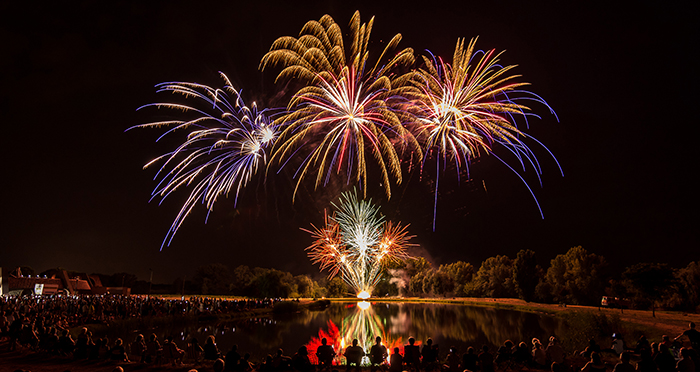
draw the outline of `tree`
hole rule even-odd
[[[328,282],[327,287],[327,297],[346,297],[349,291],[344,281],[339,277],[337,276]]]
[[[253,287],[255,290],[254,296],[259,297],[278,298],[276,297],[287,298],[296,290],[293,276],[289,273],[274,269],[254,268],[254,274],[255,278],[253,282]]]
[[[675,276],[678,289],[675,294],[681,294],[680,307],[689,310],[696,310],[700,305],[700,261],[695,262],[690,262],[687,267],[681,269],[676,271]]]
[[[314,284],[312,280],[308,276],[304,275],[299,275],[294,278],[297,289],[297,293],[300,297],[309,298],[314,297]]]
[[[411,276],[410,275],[409,286],[408,284],[410,294],[414,296],[420,296],[424,293],[423,290],[423,282],[426,272],[420,272],[416,274]]]
[[[409,277],[412,277],[418,274],[423,273],[431,269],[431,265],[425,258],[421,257],[415,258],[410,258],[406,260],[406,272]]]
[[[483,296],[492,297],[515,297],[516,295],[513,279],[513,261],[505,255],[499,255],[495,257],[491,257],[484,261],[478,271],[474,280],[475,290]]]
[[[528,249],[519,251],[513,264],[513,279],[516,290],[520,298],[528,302],[534,300],[536,288],[540,280],[540,269],[537,265],[534,251]]]
[[[564,302],[583,305],[593,305],[597,304],[604,290],[604,284],[607,280],[606,270],[607,264],[604,258],[588,252],[580,246],[571,248],[566,254],[560,254],[552,260],[546,274],[545,279],[551,290],[553,300],[557,302]]]
[[[226,265],[219,263],[215,263],[198,267],[193,278],[193,282],[196,287],[200,289],[202,294],[228,294],[232,277],[229,270]]]
[[[448,276],[452,283],[452,287],[450,290],[456,297],[463,297],[467,295],[467,285],[473,280],[474,276],[475,268],[469,263],[461,261],[457,261],[457,262],[445,265],[441,265],[438,271],[443,273]]]
[[[652,312],[652,316],[655,317],[655,304],[669,289],[671,285],[675,282],[674,271],[668,264],[650,263],[640,263],[627,268],[623,273],[623,279],[631,293],[635,293],[637,299],[645,299],[651,301]]]
[[[248,266],[244,265],[240,265],[235,268],[233,273],[232,282],[230,288],[233,294],[240,295],[252,296],[254,291],[251,287],[253,282],[255,278],[252,270]]]

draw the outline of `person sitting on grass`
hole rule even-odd
[[[292,357],[292,366],[295,371],[304,372],[311,372],[315,369],[311,362],[308,355],[308,350],[306,346],[302,345],[298,350]]]
[[[161,347],[160,343],[157,339],[157,335],[155,333],[150,336],[148,343],[146,344],[145,359],[145,363],[160,363],[160,359],[159,361],[161,351]]]
[[[139,334],[131,345],[131,355],[135,362],[141,363],[145,363],[144,356],[146,350],[146,346],[143,335]]]
[[[445,371],[454,372],[459,372],[460,360],[461,359],[457,352],[456,346],[451,346],[442,369]]]
[[[581,372],[606,372],[606,365],[602,361],[598,352],[590,352],[590,360],[581,370]]]
[[[116,338],[114,346],[110,350],[110,359],[114,361],[129,362],[129,360],[123,345],[123,340],[120,338]]]
[[[327,345],[327,338],[322,338],[321,343],[317,350],[316,355],[318,359],[319,366],[323,369],[331,369],[333,358],[337,355],[332,345]]]
[[[203,348],[199,345],[198,338],[192,337],[188,343],[187,348],[187,359],[193,361],[197,365],[201,364],[201,357],[203,352]]]
[[[371,371],[376,371],[377,367],[381,368],[386,361],[388,354],[386,346],[382,345],[381,341],[381,337],[377,336],[375,340],[375,345],[372,346],[370,350],[370,355]]]
[[[173,366],[181,364],[185,354],[184,350],[180,349],[170,336],[165,338],[165,341],[163,345],[163,354],[166,360],[170,361]]]
[[[352,345],[347,348],[344,354],[346,358],[347,362],[347,369],[345,370],[350,370],[351,366],[355,367],[356,371],[361,371],[361,365],[362,359],[365,355],[364,350],[358,344],[358,340],[353,338]]]
[[[400,353],[398,347],[395,347],[392,354],[390,358],[390,365],[389,372],[401,372],[403,369],[403,357]]]
[[[220,358],[221,354],[215,342],[215,337],[212,335],[210,335],[205,342],[204,349],[203,347],[204,353],[204,360],[216,360]]]
[[[616,364],[613,370],[613,372],[635,372],[636,370],[634,366],[630,364],[630,361],[631,357],[629,352],[625,351],[620,354],[620,363]]]

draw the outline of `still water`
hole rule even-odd
[[[431,337],[439,347],[441,360],[454,345],[461,355],[469,345],[479,349],[483,344],[494,348],[509,339],[517,343],[523,340],[529,344],[534,336],[544,342],[551,336],[561,332],[562,323],[559,319],[545,315],[500,309],[446,304],[399,303],[332,303],[327,309],[320,311],[304,311],[294,314],[277,315],[233,322],[213,323],[200,323],[188,325],[171,325],[157,329],[134,331],[146,335],[156,333],[161,341],[168,335],[172,335],[180,348],[184,348],[188,339],[195,336],[202,345],[209,335],[214,335],[218,346],[222,353],[228,352],[233,344],[237,344],[241,353],[251,353],[251,361],[258,362],[281,347],[286,355],[292,355],[303,345],[307,345],[312,355],[323,336],[339,351],[349,345],[356,337],[368,351],[376,336],[381,336],[390,351],[397,346],[403,353],[403,345],[407,343],[409,337],[414,337],[418,344]],[[134,340],[135,335],[121,336],[128,343]]]

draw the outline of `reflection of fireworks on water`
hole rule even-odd
[[[378,335],[382,338],[382,344],[386,346],[390,356],[393,352],[394,347],[403,348],[401,337],[395,338],[389,334],[382,323],[381,319],[374,311],[369,302],[364,301],[348,307],[355,307],[355,311],[343,319],[340,331],[332,321],[328,321],[328,331],[320,330],[318,337],[314,337],[310,342],[306,344],[310,357],[313,355],[312,361],[317,363],[315,351],[321,344],[321,339],[326,338],[329,345],[333,345],[337,355],[332,364],[341,364],[345,363],[345,359],[342,355],[346,347],[352,345],[352,340],[357,339],[360,345],[365,351],[368,354]],[[368,356],[364,356],[362,365],[369,365],[369,361]]]
[[[340,272],[343,280],[355,290],[358,297],[367,298],[380,278],[383,265],[389,261],[399,261],[409,257],[405,251],[412,236],[408,236],[406,228],[384,221],[384,217],[379,214],[379,207],[369,201],[359,200],[354,192],[349,192],[341,195],[340,205],[333,204],[336,210],[331,216],[326,215],[326,219],[324,227],[311,232],[316,241],[307,248],[309,256],[314,264],[319,263],[321,270],[329,269],[329,277],[333,277]]]
[[[470,160],[478,157],[481,151],[496,156],[492,150],[493,144],[499,144],[512,153],[517,159],[524,171],[528,162],[535,170],[539,179],[541,168],[534,154],[524,142],[524,138],[534,139],[518,129],[515,122],[515,116],[522,116],[527,124],[527,116],[538,116],[529,112],[529,108],[520,102],[531,101],[543,104],[554,113],[544,100],[531,92],[520,89],[528,83],[512,82],[518,75],[509,75],[509,71],[516,66],[502,66],[497,63],[499,55],[490,50],[477,59],[480,52],[474,52],[475,38],[464,48],[464,39],[457,42],[452,64],[445,63],[441,58],[425,59],[426,68],[418,70],[413,81],[415,86],[406,90],[407,95],[412,98],[407,108],[415,114],[417,119],[412,132],[422,143],[425,155],[423,165],[430,156],[435,158],[437,171],[434,208],[436,209],[440,171],[445,169],[447,162],[454,162],[458,178],[461,167],[468,170]],[[525,182],[521,175],[501,159],[497,157],[520,177]],[[533,197],[531,188],[525,183]],[[538,209],[542,212],[535,197]]]
[[[160,196],[163,200],[179,187],[194,184],[194,187],[167,233],[162,245],[169,244],[184,220],[198,202],[207,205],[207,219],[218,197],[235,189],[234,207],[237,202],[240,191],[257,171],[259,165],[267,162],[266,152],[273,144],[277,136],[276,126],[271,122],[265,110],[258,110],[255,103],[250,107],[246,106],[225,75],[221,74],[226,84],[223,89],[215,89],[201,84],[182,82],[172,82],[157,84],[158,92],[168,92],[180,94],[187,98],[194,98],[205,104],[201,109],[189,105],[170,103],[156,103],[141,107],[171,108],[193,114],[189,120],[176,120],[147,123],[130,128],[148,128],[166,126],[172,127],[157,140],[175,131],[192,129],[183,143],[174,150],[159,157],[148,163],[145,168],[159,161],[165,161],[154,178],[163,177],[152,194],[152,198]]]

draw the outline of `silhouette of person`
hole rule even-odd
[[[385,362],[388,356],[387,347],[381,344],[381,337],[377,336],[375,340],[375,345],[372,346],[370,350],[370,361],[372,366],[370,371],[375,371],[377,366],[382,366]]]
[[[364,350],[358,344],[358,340],[354,339],[352,342],[352,346],[349,346],[346,350],[344,354],[347,360],[347,369],[345,370],[350,370],[351,366],[355,366],[354,367],[357,372],[361,371],[361,365],[362,359],[365,355]]]
[[[321,343],[317,350],[316,355],[319,362],[319,366],[323,369],[327,369],[331,368],[333,359],[337,355],[332,345],[327,345],[327,338],[322,338]]]

